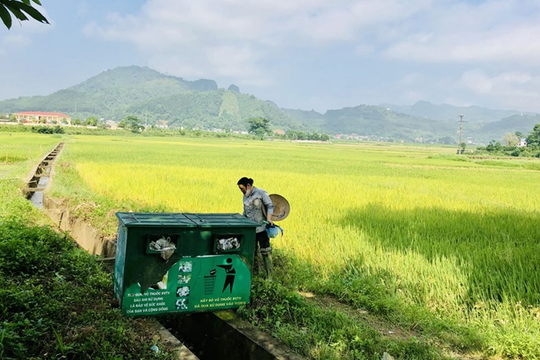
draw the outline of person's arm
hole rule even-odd
[[[266,208],[267,221],[272,225],[273,225],[272,215],[274,211],[274,206],[267,192],[263,191],[262,194],[262,201]]]

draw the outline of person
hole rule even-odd
[[[270,245],[270,240],[267,234],[265,220],[269,226],[273,226],[272,215],[274,210],[274,206],[267,192],[264,190],[253,186],[253,179],[245,177],[243,177],[236,183],[243,194],[243,207],[244,205],[243,215],[249,219],[260,224],[256,229],[256,246],[259,250],[262,256],[264,269],[266,278],[270,278],[272,269],[272,248]],[[263,207],[265,207],[266,217],[264,213]]]

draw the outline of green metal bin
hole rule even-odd
[[[124,315],[133,316],[144,316],[168,313],[187,313],[236,308],[249,302],[253,261],[255,246],[255,229],[259,224],[248,219],[239,214],[146,213],[117,212],[116,215],[119,221],[115,267],[114,272],[114,293],[119,302]]]

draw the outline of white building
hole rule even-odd
[[[520,139],[517,144],[516,146],[519,147],[527,147],[527,142],[526,138],[520,138]]]

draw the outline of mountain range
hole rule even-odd
[[[347,134],[362,138],[447,143],[458,143],[459,115],[463,115],[462,140],[477,144],[485,144],[493,139],[499,142],[506,133],[519,131],[526,134],[532,130],[535,124],[540,123],[540,115],[531,113],[524,114],[514,110],[496,110],[474,106],[460,107],[444,104],[432,104],[426,101],[420,101],[411,106],[402,106],[389,104],[375,105],[365,105],[329,110],[324,113],[294,109],[281,108],[273,102],[259,99],[252,95],[242,93],[234,83],[226,89],[220,88],[214,80],[203,79],[191,81],[178,77],[163,74],[147,67],[127,66],[105,71],[81,83],[45,96],[22,97],[0,101],[0,115],[23,111],[39,111],[62,112],[83,120],[91,116],[118,121],[130,115],[135,115],[150,125],[159,120],[166,120],[169,127],[179,127],[211,129],[247,130],[247,118],[260,117],[269,118],[274,129],[322,132],[332,135]]]

